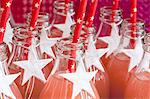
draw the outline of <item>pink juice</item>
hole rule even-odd
[[[130,58],[125,55],[126,54],[121,53],[116,55],[111,55],[110,58],[108,65],[107,63],[108,73],[110,84],[110,98],[114,99],[115,98],[123,99],[124,93],[127,83],[129,74],[128,71],[128,67],[130,62]]]
[[[135,75],[134,73],[132,76],[131,76],[126,89],[124,98],[126,99],[130,99],[128,98],[133,99],[149,99],[150,97],[150,73],[146,72],[142,72],[140,73]]]
[[[49,77],[48,81],[42,91],[40,95],[39,99],[65,99],[63,98],[67,99],[71,99],[72,98],[73,84],[67,80],[63,78],[56,75],[52,75],[54,76]],[[82,94],[77,95],[75,98],[76,99],[85,99],[87,97],[91,97],[90,99],[99,99],[99,97],[98,93],[97,93],[95,88],[93,84],[91,82],[92,87],[94,91],[95,95],[96,98],[94,98],[90,96],[87,92],[83,91]]]

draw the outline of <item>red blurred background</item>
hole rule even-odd
[[[12,9],[11,7],[12,11],[12,14],[15,21],[15,22],[20,23],[24,23],[25,21],[25,17],[27,13],[31,12],[31,10],[32,0],[13,0]],[[146,24],[145,23],[146,27],[146,30],[150,31],[150,0],[138,0],[138,18],[140,18],[144,20]],[[94,23],[97,28],[100,22],[99,21],[99,13],[100,13],[99,11],[101,7],[105,6],[112,5],[112,0],[99,0],[99,4],[98,5],[96,14]],[[41,12],[47,12],[51,15],[52,15],[52,11],[53,7],[52,5],[54,0],[43,0],[42,3],[41,8]],[[130,16],[129,13],[130,15],[130,0],[121,0],[120,8],[121,7],[123,11],[123,17],[126,18]],[[77,6],[80,0],[73,0],[74,2],[75,8],[76,12],[78,8]]]

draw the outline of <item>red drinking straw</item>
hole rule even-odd
[[[120,0],[113,0],[113,4],[112,9],[115,10],[119,9],[119,6]]]
[[[137,0],[131,0],[131,23],[133,24],[132,27],[131,37],[134,38],[136,37],[136,30],[137,16]],[[131,38],[130,43],[134,49],[135,46],[135,41],[136,40],[132,39]]]
[[[115,15],[116,17],[115,11],[119,9],[119,6],[120,0],[113,0],[113,4],[112,9],[113,10],[112,17],[113,19],[111,20],[115,21]]]
[[[36,25],[39,13],[40,7],[42,0],[33,0],[32,7],[32,14],[30,23],[30,27],[29,34],[32,34],[32,29],[33,31],[36,27]],[[27,40],[29,44],[31,44],[32,38],[30,38]],[[28,53],[25,53],[25,59],[28,59]]]
[[[87,0],[80,0],[80,5],[78,9],[77,16],[77,20],[74,32],[73,39],[72,43],[78,43],[79,37],[80,37],[80,33],[82,29],[82,26],[85,15],[86,8],[87,4]],[[69,60],[68,64],[68,68],[69,72],[72,72],[76,70],[75,62],[73,60]],[[72,51],[72,54],[71,54],[74,59],[76,56],[76,51]]]
[[[40,7],[42,0],[33,0],[32,7],[32,16],[30,24],[30,30],[31,30],[35,29],[38,17],[39,13]]]
[[[98,0],[92,0],[90,6],[88,16],[86,22],[86,26],[87,28],[92,26],[92,25],[94,18],[97,6],[98,2]]]
[[[89,11],[86,22],[86,31],[85,29],[86,33],[86,34],[83,35],[85,41],[86,39],[87,41],[87,37],[89,36],[89,33],[88,28],[92,26],[95,14],[98,3],[98,0],[92,0],[89,8]],[[85,48],[87,47],[86,45]]]
[[[80,35],[81,29],[82,31],[82,26],[85,15],[86,8],[87,2],[87,0],[81,0],[80,5],[78,10],[77,19],[76,25],[75,28],[73,37],[73,41],[71,42],[76,43],[77,43]]]
[[[2,13],[1,14],[0,27],[0,43],[3,43],[4,35],[6,27],[6,24],[10,14],[10,8],[12,1],[13,0],[2,0],[1,3],[1,9]]]
[[[29,33],[31,33],[32,30],[36,28],[37,21],[39,13],[40,7],[42,0],[33,0],[32,7],[32,14],[30,24],[30,29]],[[31,43],[31,39],[33,38],[29,39],[30,44]]]

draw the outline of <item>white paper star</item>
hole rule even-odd
[[[33,40],[32,43],[33,45],[30,46],[29,51],[28,60],[26,60],[14,62],[14,64],[22,68],[23,70],[24,68],[24,72],[22,85],[23,85],[33,76],[42,81],[43,81],[45,84],[46,80],[42,71],[42,70],[46,65],[52,61],[52,59],[43,59],[39,60],[37,57],[37,54]]]
[[[4,42],[7,44],[11,42],[12,44],[12,38],[14,34],[13,33],[13,29],[10,24],[8,19],[6,26],[6,31],[4,37]]]
[[[100,70],[104,72],[104,69],[101,62],[100,63],[100,59],[108,50],[108,48],[100,49],[96,49],[93,39],[93,36],[89,36],[89,41],[88,48],[85,54],[85,61],[87,69],[89,69],[89,67],[91,67],[93,65],[99,69]]]
[[[10,7],[11,3],[9,2],[7,2],[6,5],[6,7]]]
[[[1,73],[0,74],[0,93],[4,93],[3,94],[14,99],[18,98],[16,97],[15,97],[10,87],[10,86],[14,81],[20,74],[20,73],[17,74],[5,75]]]
[[[66,15],[66,20],[64,24],[55,24],[54,26],[62,31],[63,33],[62,37],[69,37],[70,35],[71,30],[71,26],[75,24],[76,23],[72,20],[71,16],[72,16],[68,11],[67,17]]]
[[[111,35],[109,36],[98,38],[100,39],[107,43],[108,43],[108,47],[109,51],[107,52],[106,57],[107,57],[113,53],[118,47],[120,43],[120,39],[121,37],[119,35],[119,31],[118,27],[114,22],[112,25]]]
[[[142,46],[142,42],[141,39],[138,39],[136,45],[134,49],[123,49],[122,52],[123,52],[132,59],[130,59],[130,64],[128,70],[129,71],[131,71],[134,67],[138,65],[141,60],[143,56],[144,51]]]
[[[24,72],[22,85],[23,85],[33,76],[42,81],[43,81],[45,84],[46,80],[42,71],[42,70],[48,63],[52,61],[52,59],[48,59],[36,60],[33,59],[33,60],[22,61],[14,62],[14,64],[22,68],[23,70],[24,68]]]
[[[95,95],[92,88],[90,84],[90,82],[95,75],[96,75],[97,71],[91,72],[86,72],[84,65],[82,58],[79,62],[78,64],[77,62],[77,69],[75,73],[71,73],[61,74],[59,75],[65,78],[71,82],[73,83],[73,88],[72,99],[73,99],[83,90],[87,92],[92,96],[95,97]]]
[[[42,53],[44,53],[44,52],[50,56],[54,58],[55,58],[55,56],[53,52],[51,47],[55,45],[57,42],[57,41],[61,39],[62,38],[48,38],[46,32],[45,28],[43,28],[42,31],[40,38],[40,48]]]
[[[4,35],[4,41],[8,46],[11,53],[12,49],[12,44],[11,46],[13,35],[14,37],[13,29],[10,24],[8,19],[6,26],[6,31]]]

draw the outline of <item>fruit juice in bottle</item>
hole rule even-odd
[[[142,21],[138,20],[136,25],[137,29],[136,33],[137,33],[136,37],[134,38],[130,35],[132,31],[131,29],[132,25],[130,22],[130,19],[125,19],[122,26],[121,30],[121,34],[122,34],[120,43],[117,50],[111,55],[109,56],[110,58],[109,63],[107,64],[109,80],[110,80],[110,98],[118,98],[122,99],[124,96],[125,89],[130,75],[129,71],[129,67],[131,60],[131,59],[127,54],[122,51],[125,50],[135,50],[136,47],[134,48],[132,46],[130,42],[130,39],[136,40],[135,41],[136,46],[137,46],[138,42],[142,42],[142,39],[144,31],[144,23]],[[142,58],[141,54],[136,54],[137,56]],[[140,46],[141,48],[139,49],[142,49],[142,46]]]
[[[20,61],[28,60],[28,56],[29,48],[31,44],[32,43],[28,40],[32,39],[30,38],[35,39],[36,44],[39,44],[39,33],[36,29],[32,31],[32,32],[31,36],[28,29],[30,27],[26,26],[19,26],[21,27],[16,27],[14,30],[14,36],[12,42],[13,42],[12,45],[13,45],[12,48],[12,52],[9,59],[8,66],[10,74],[17,73],[21,72],[21,74],[15,81],[15,82],[19,89],[23,97],[26,98],[30,97],[31,98],[37,98],[44,86],[44,83],[37,79],[33,77],[26,83],[23,86],[22,83],[24,71],[23,69],[13,63],[13,62]],[[36,52],[38,56],[36,56],[40,59],[42,59],[42,54],[39,52],[41,52],[39,46],[36,47]],[[42,70],[44,74],[45,78],[48,77],[49,74],[43,70]]]
[[[2,64],[1,70],[0,71],[1,75],[9,75],[8,68],[7,69],[8,65],[8,61],[9,55],[8,45],[7,47],[6,43],[1,43],[0,46],[0,60]],[[10,83],[10,88],[16,98],[17,99],[23,99],[22,95],[21,95],[20,91],[14,81],[11,85]],[[1,94],[1,98],[4,99],[12,99],[12,97],[7,96],[2,93]]]
[[[57,69],[53,75],[50,75],[45,86],[42,91],[40,95],[40,98],[38,99],[55,99],[53,98],[59,99],[63,99],[63,98],[67,99],[71,99],[72,97],[73,87],[73,83],[72,83],[69,81],[60,76],[59,75],[59,74],[64,73],[69,73],[68,70],[68,60],[73,59],[72,57],[71,59],[71,51],[75,50],[74,47],[75,45],[77,49],[77,50],[81,49],[80,43],[77,47],[74,43],[70,43],[73,41],[69,38],[65,38],[67,39],[64,39],[60,41],[56,44],[56,48],[57,58],[60,60],[56,63],[57,65]],[[90,83],[95,95],[95,98],[90,95],[90,94],[83,90],[84,91],[80,92],[76,97],[75,95],[75,99],[88,99],[86,98],[95,99],[99,99],[99,96],[95,87],[93,83],[91,81]]]
[[[145,43],[143,47],[144,49],[144,54],[142,59],[140,63],[130,77],[127,85],[126,90],[124,95],[125,99],[129,98],[134,99],[138,98],[143,99],[149,99],[150,97],[150,49],[149,51],[150,47],[150,35],[149,33],[144,37],[144,41]]]
[[[105,48],[109,46],[108,45],[107,42],[101,40],[103,39],[100,38],[106,37],[106,38],[110,36],[112,32],[113,31],[114,31],[112,27],[112,23],[118,24],[116,26],[119,30],[119,25],[121,24],[122,20],[122,10],[120,9],[116,10],[112,10],[112,7],[110,6],[105,6],[101,8],[100,11],[100,21],[101,21],[98,31],[96,35],[96,40],[97,38],[96,45],[97,49],[101,48]],[[110,59],[109,55],[108,57],[106,57],[106,53],[101,59],[102,62],[105,70],[107,71],[108,69],[107,70],[107,65]],[[115,15],[116,16],[112,17],[114,13],[115,11]],[[119,32],[118,30],[118,34],[119,36]]]

